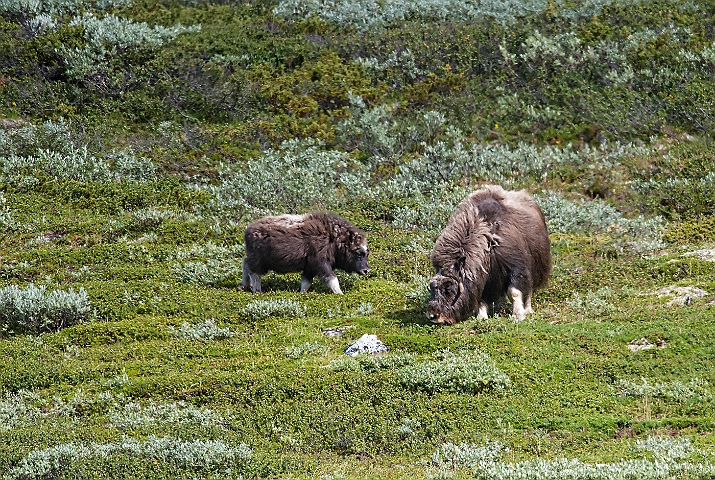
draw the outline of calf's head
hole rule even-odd
[[[469,301],[469,295],[462,281],[456,277],[439,272],[430,280],[430,298],[428,303],[427,312],[428,317],[432,323],[452,325],[468,317],[470,308]]]
[[[366,245],[361,245],[361,246],[348,252],[346,270],[348,272],[355,272],[363,275],[369,272],[369,268],[368,259],[369,251]]]
[[[343,236],[344,240],[340,264],[339,267],[347,272],[354,272],[363,275],[369,272],[369,266],[368,262],[369,250],[367,246],[365,234],[358,229],[348,231],[347,238]]]

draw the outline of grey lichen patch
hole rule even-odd
[[[667,297],[671,298],[666,305],[671,306],[675,306],[679,305],[686,306],[691,304],[695,300],[701,299],[709,295],[708,292],[697,287],[691,286],[667,286],[669,287],[664,287],[654,292],[659,298]]]
[[[683,256],[689,257],[693,256],[700,260],[712,262],[715,262],[715,248],[710,249],[702,249],[690,252],[683,254]]]

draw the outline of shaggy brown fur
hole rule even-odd
[[[524,191],[506,191],[499,186],[488,186],[469,195],[459,206],[438,238],[430,258],[437,274],[430,281],[430,300],[428,306],[428,316],[435,323],[453,324],[469,317],[479,308],[479,317],[486,316],[488,304],[500,302],[508,294],[513,300],[513,316],[521,321],[531,310],[531,297],[534,290],[545,286],[552,271],[549,239],[544,216],[534,199]]]
[[[271,270],[279,273],[302,272],[300,292],[309,289],[315,276],[324,280],[334,293],[342,293],[333,268],[338,268],[348,272],[367,273],[369,269],[367,259],[369,252],[367,247],[365,233],[346,220],[331,213],[310,213],[302,215],[285,215],[264,217],[249,225],[245,230],[244,239],[246,250],[246,256],[243,261],[243,278],[241,284],[242,288],[256,292],[261,292],[261,276]]]

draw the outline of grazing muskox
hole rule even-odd
[[[342,294],[338,280],[333,271],[336,268],[365,275],[369,269],[367,258],[369,253],[364,232],[339,216],[329,213],[309,213],[301,215],[291,215],[269,216],[257,220],[246,228],[244,236],[246,255],[243,261],[242,288],[254,292],[261,292],[261,277],[270,270],[280,273],[302,272],[300,292],[308,291],[315,276],[322,278],[334,293]]]
[[[533,198],[524,191],[506,191],[499,186],[488,186],[469,195],[459,206],[438,238],[430,257],[437,274],[430,281],[430,298],[427,311],[428,316],[433,323],[452,324],[467,318],[478,309],[478,318],[486,318],[488,304],[499,303],[508,295],[513,303],[512,316],[522,321],[528,313],[532,313],[531,298],[534,290],[546,285],[552,269],[549,238],[543,213]]]

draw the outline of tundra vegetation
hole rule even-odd
[[[715,5],[705,0],[482,0],[478,1],[312,0],[0,0],[0,473],[5,479],[84,478],[597,478],[690,479],[715,477],[715,321],[715,82]],[[425,315],[431,266],[427,255],[457,203],[486,183],[530,191],[542,208],[549,228],[554,270],[548,286],[534,294],[534,314],[521,323],[510,319],[508,306],[451,326],[432,326]],[[334,295],[319,281],[305,294],[295,292],[301,274],[265,275],[260,296],[240,290],[245,226],[263,215],[331,210],[365,230],[371,251],[368,275],[337,273],[344,296]],[[375,334],[391,350],[379,357],[345,357],[344,347],[364,334]]]

